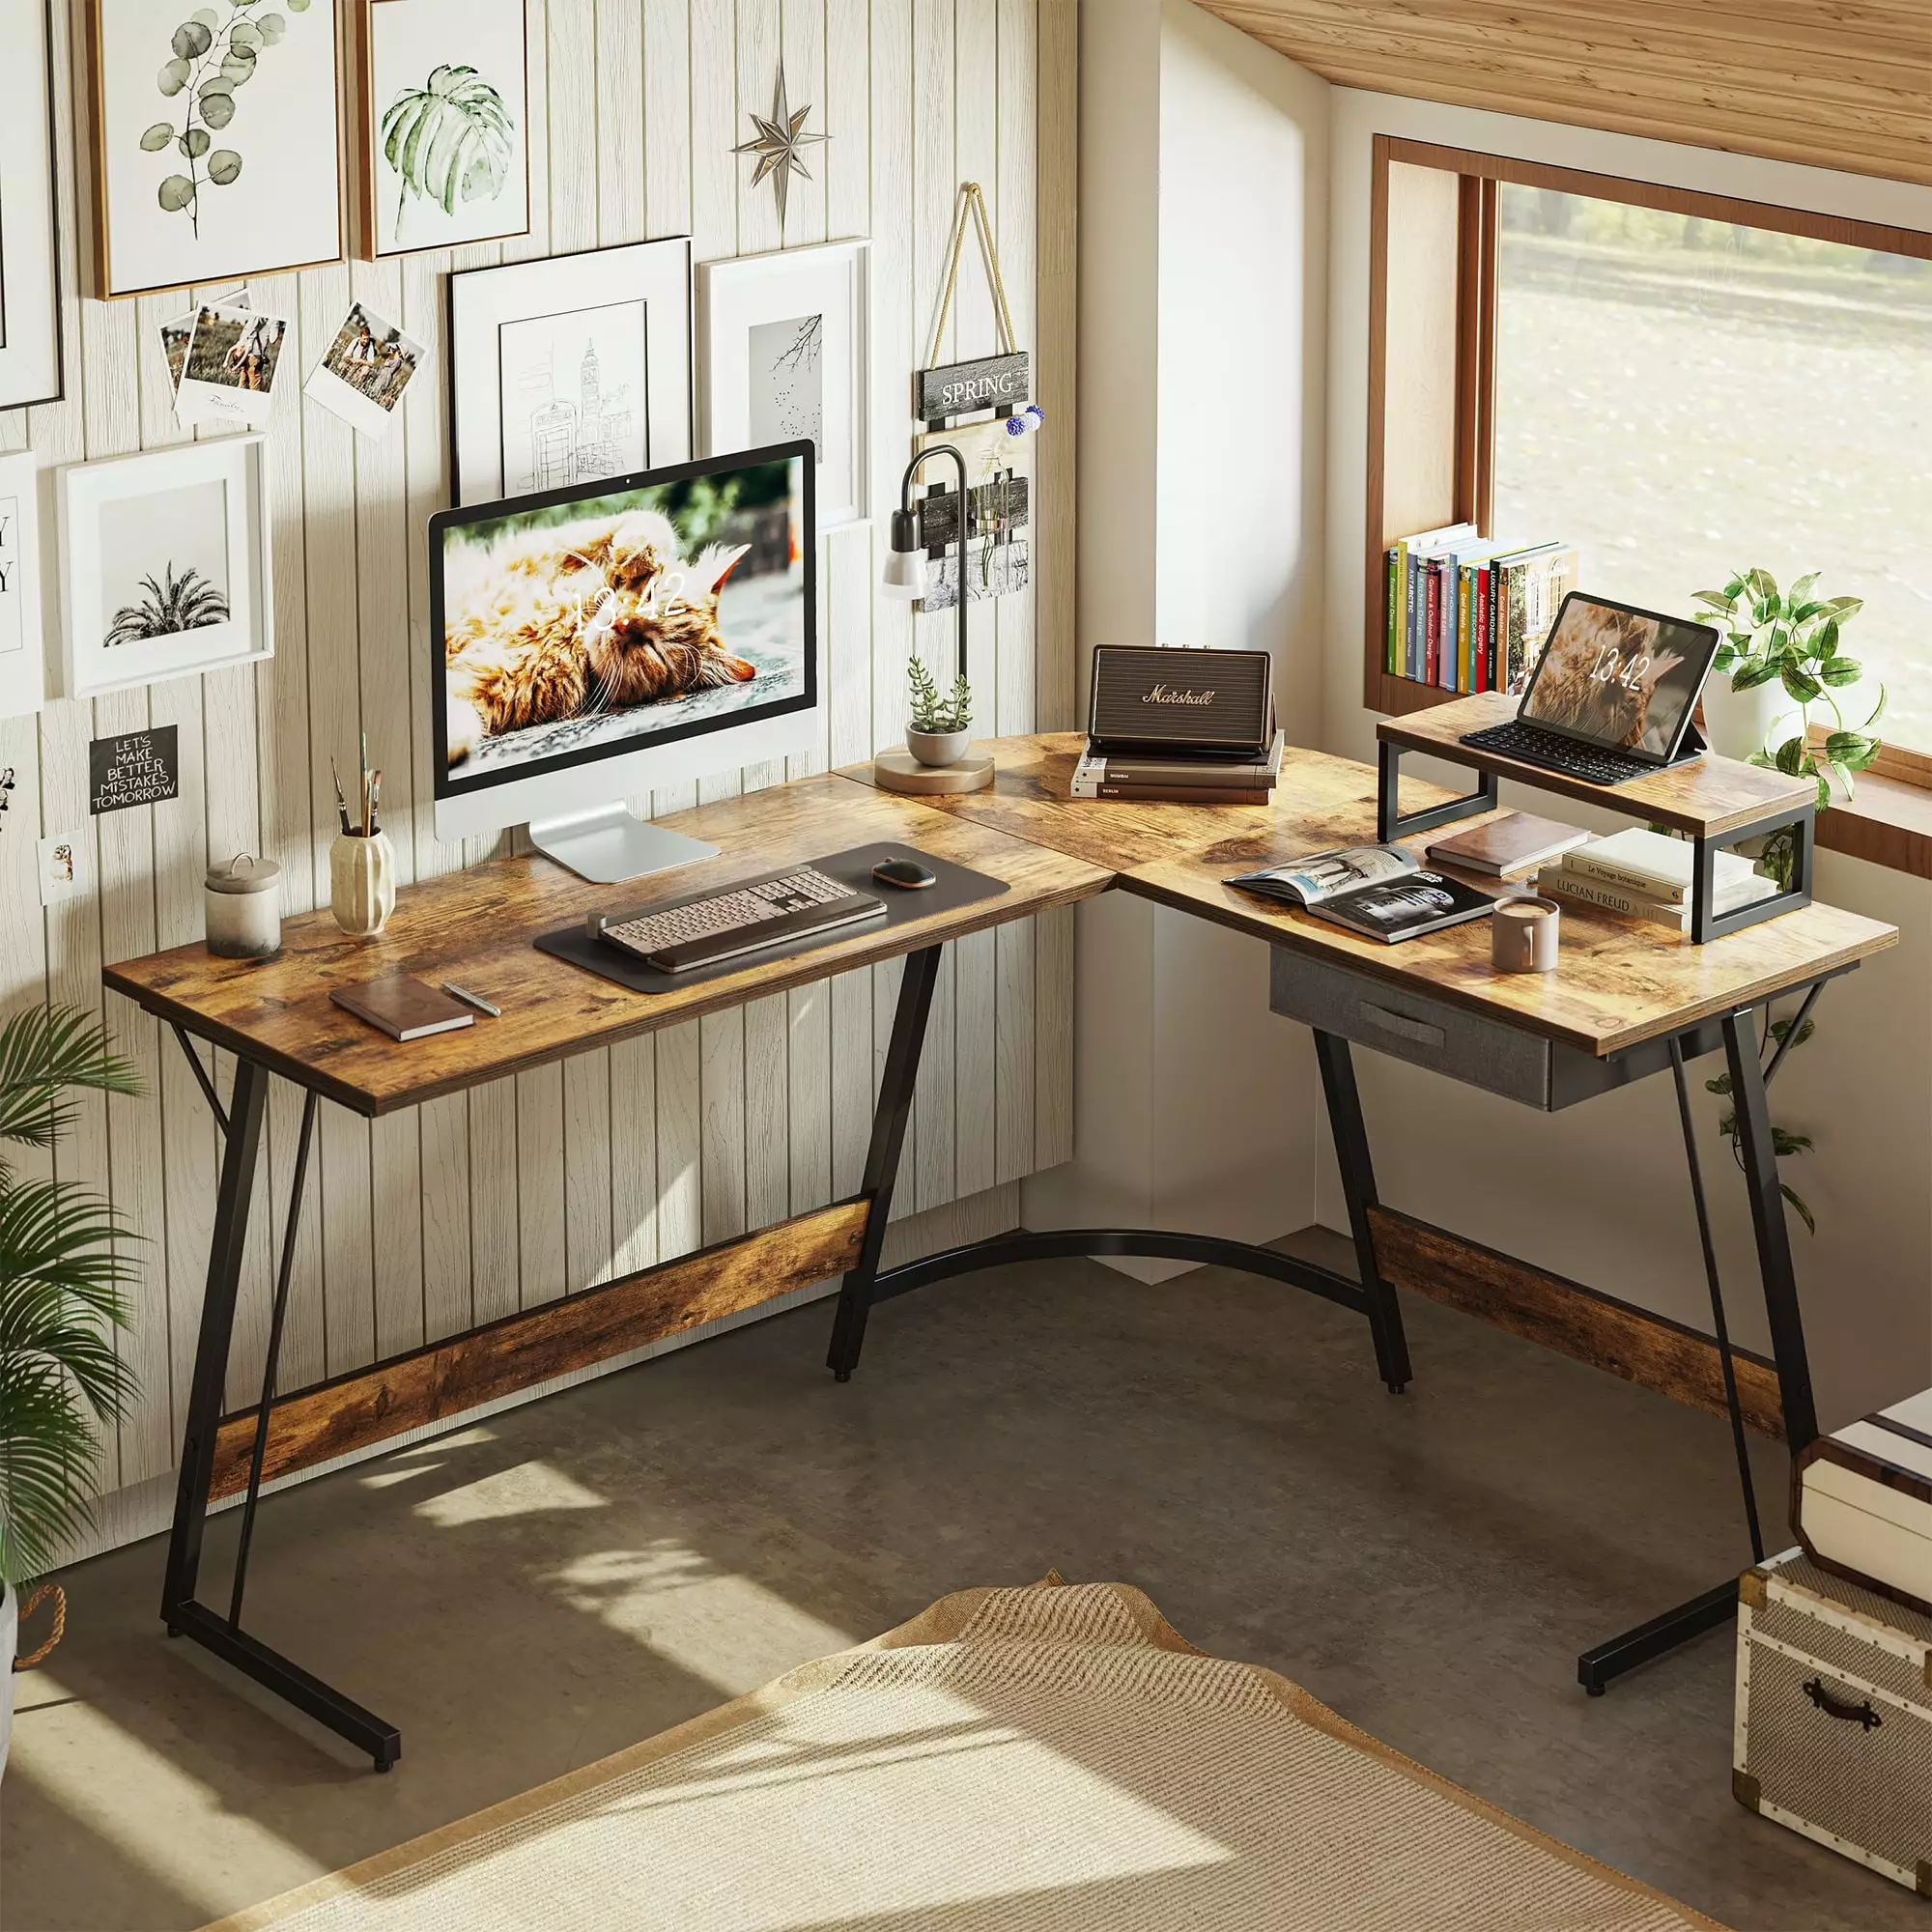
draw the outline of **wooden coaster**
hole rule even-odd
[[[994,775],[994,760],[990,755],[971,753],[947,766],[928,766],[918,762],[902,745],[876,753],[873,766],[874,782],[879,788],[904,794],[928,795],[976,791],[991,784]]]

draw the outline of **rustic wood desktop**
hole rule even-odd
[[[1577,1353],[1576,1332],[1614,1335],[1604,1365],[1707,1407],[1803,1444],[1817,1433],[1764,1095],[1754,1013],[1775,995],[1819,986],[1897,940],[1895,929],[1816,904],[1703,948],[1608,914],[1567,915],[1563,969],[1549,977],[1493,974],[1481,923],[1388,949],[1299,914],[1271,909],[1220,883],[1229,872],[1374,837],[1377,786],[1373,769],[1315,753],[1291,753],[1274,808],[1075,803],[1067,795],[1076,736],[993,742],[999,776],[990,791],[917,801],[864,788],[870,767],[796,781],[676,816],[670,825],[721,846],[721,856],[667,877],[664,897],[869,840],[896,839],[1005,881],[1007,893],[656,995],[634,992],[533,949],[535,935],[651,892],[590,886],[535,856],[496,862],[406,890],[388,931],[373,941],[347,940],[325,913],[290,921],[274,960],[224,962],[195,945],[104,968],[104,980],[174,1029],[225,1134],[225,1147],[161,1605],[162,1619],[364,1750],[385,1771],[401,1752],[398,1730],[241,1628],[248,1560],[261,1485],[825,1278],[842,1276],[828,1362],[841,1381],[854,1372],[873,1304],[939,1280],[1022,1258],[1115,1254],[1233,1265],[1321,1294],[1366,1316],[1383,1380],[1398,1392],[1411,1377],[1395,1287],[1450,1299]],[[275,1386],[297,1224],[318,1099],[379,1115],[899,954],[906,960],[859,1195],[298,1392]],[[1115,887],[1269,940],[1276,1009],[1313,1025],[1358,1259],[1358,1279],[1260,1246],[1179,1233],[1118,1229],[1013,1233],[884,1271],[879,1262],[941,946],[947,940],[1083,899]],[[1776,1359],[1766,1364],[1719,1346],[1380,1207],[1350,1061],[1351,1038],[1540,1106],[1559,1106],[1670,1065],[1723,1045],[1731,1067]],[[306,1094],[259,1404],[224,1419],[221,1405],[270,1076],[288,1078]],[[399,1046],[331,1004],[329,990],[392,972],[456,980],[502,1009],[502,1018]],[[1720,1589],[1582,1660],[1589,1689],[1728,1613]],[[245,1492],[227,1615],[194,1597],[209,1503]],[[236,1055],[235,1081],[224,1106],[194,1040]],[[1449,794],[1411,784],[1403,794],[1424,810]]]

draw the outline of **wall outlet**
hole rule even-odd
[[[39,842],[42,904],[48,907],[60,901],[85,895],[91,885],[92,839],[84,833],[71,833],[43,838]]]

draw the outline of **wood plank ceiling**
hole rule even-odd
[[[1206,9],[1328,80],[1338,84],[1932,185],[1932,0],[1200,0]]]

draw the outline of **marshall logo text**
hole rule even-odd
[[[1182,705],[1205,706],[1211,704],[1217,696],[1215,690],[1196,691],[1181,691],[1157,683],[1144,695],[1141,700],[1144,704],[1166,706]]]

